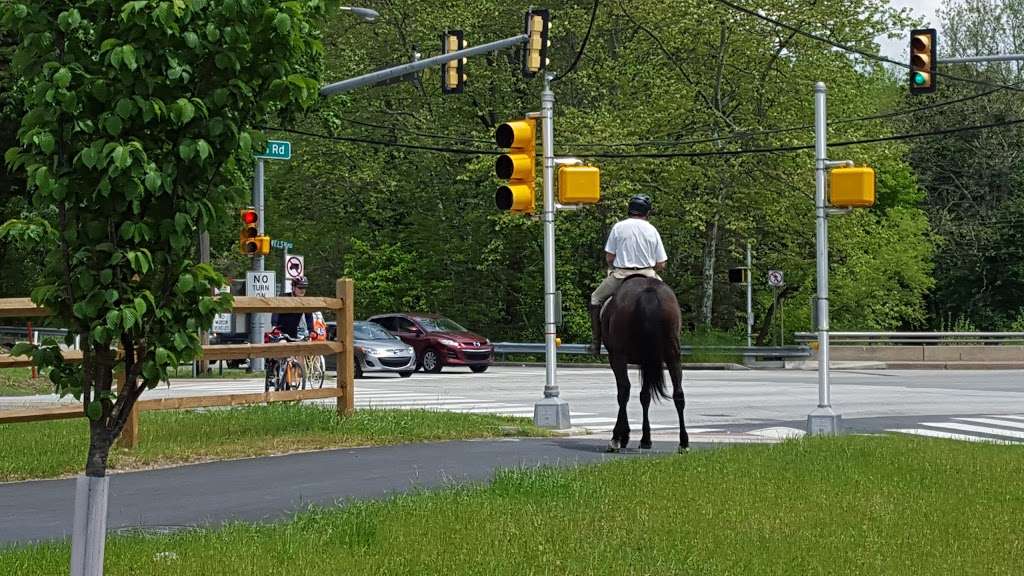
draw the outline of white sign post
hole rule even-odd
[[[272,271],[247,271],[246,276],[246,296],[265,297],[276,297],[276,273]],[[253,328],[252,332],[259,337],[259,343],[263,342],[263,335],[269,327],[270,321],[269,314],[265,313],[250,314]],[[257,365],[254,358],[253,370],[263,370],[262,361]]]

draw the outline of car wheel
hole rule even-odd
[[[354,370],[356,378],[363,378],[363,372],[361,364],[363,363],[361,361],[357,356],[354,360],[355,367]]]
[[[488,368],[489,367],[485,365],[483,366],[472,366],[470,367],[473,373],[481,373],[485,372]]]
[[[424,372],[437,373],[441,372],[443,366],[440,357],[436,351],[432,350],[426,350],[423,356],[422,364]]]
[[[399,372],[400,377],[405,378],[407,378],[411,376],[413,372],[411,371],[402,371],[404,372]]]

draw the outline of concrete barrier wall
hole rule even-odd
[[[947,346],[943,345],[925,346],[921,345],[911,346],[902,345],[890,346],[841,346],[833,345],[830,349],[830,360],[845,361],[912,362],[1024,362],[1024,346],[1015,345],[991,346]]]

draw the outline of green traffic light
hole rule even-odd
[[[920,86],[924,85],[926,82],[926,78],[924,74],[919,72],[915,72],[913,79],[915,85]]]

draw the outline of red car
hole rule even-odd
[[[367,319],[380,325],[414,348],[421,368],[426,372],[439,373],[444,366],[468,366],[473,372],[480,373],[486,371],[493,361],[493,347],[488,339],[469,331],[452,320],[436,314],[382,314]]]

